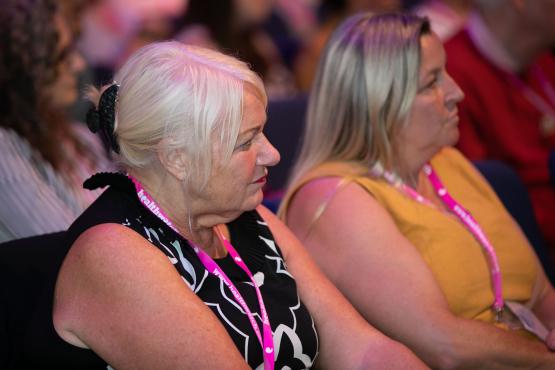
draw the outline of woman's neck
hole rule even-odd
[[[403,161],[403,165],[399,167],[397,174],[400,178],[403,183],[413,188],[413,189],[417,189],[418,187],[420,175],[424,166],[429,160],[418,160],[414,156],[411,160],[407,160]]]
[[[217,227],[225,229],[224,234],[227,234],[227,228],[223,225],[208,221],[202,216],[198,216],[196,212],[187,208],[187,202],[183,199],[176,203],[175,191],[171,200],[161,203],[161,208],[168,210],[167,214],[171,221],[182,237],[193,243],[213,258],[224,258],[227,254],[227,250],[220,239],[216,231]],[[176,204],[182,204],[182,207],[176,206]],[[172,194],[172,193],[164,191],[163,193]]]
[[[404,184],[409,186],[414,189],[417,189],[419,181],[419,178],[418,173],[409,173],[400,176],[401,179]]]
[[[195,244],[202,249],[209,255],[214,258],[226,257],[227,251],[216,233],[214,229],[221,223],[217,217],[211,216],[194,205],[196,203],[188,199],[183,184],[178,181],[169,175],[163,176],[148,176],[148,174],[138,174],[129,173],[133,176],[140,182],[144,189],[157,204],[158,206],[181,236]],[[223,234],[227,234],[226,227]]]

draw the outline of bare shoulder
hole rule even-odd
[[[291,200],[286,217],[286,222],[295,233],[302,237],[311,227],[314,221],[325,209],[338,192],[342,191],[342,178],[338,177],[324,177],[313,180],[307,183],[300,188]]]
[[[131,229],[118,224],[106,224],[93,227],[81,235],[74,244],[64,262],[59,275],[55,293],[53,312],[54,327],[62,339],[73,345],[93,350],[114,368],[146,368],[150,369],[195,368],[241,369],[246,367],[246,363],[218,319],[207,306],[188,286],[165,254]],[[213,357],[213,352],[223,354]]]
[[[323,177],[311,181],[303,185],[297,192],[291,201],[290,209],[290,213],[302,214],[303,210],[310,208],[314,209],[320,205],[322,201],[333,195],[334,190],[335,190],[342,179],[339,177]]]
[[[334,194],[330,199],[328,205],[323,213],[322,218],[335,220],[344,223],[351,223],[359,219],[367,224],[369,220],[380,223],[383,221],[391,222],[391,217],[384,207],[371,193],[356,182],[352,182],[347,184]]]
[[[126,284],[134,284],[138,287],[142,284],[156,284],[156,276],[177,275],[165,255],[158,249],[153,247],[148,241],[131,229],[119,224],[108,223],[94,226],[81,234],[71,247],[63,263],[59,272],[55,290],[54,313],[53,317],[55,328],[62,338],[75,345],[82,347],[88,347],[81,340],[70,334],[70,329],[81,319],[80,314],[90,315],[90,303],[101,296],[109,302],[109,297],[120,295],[129,288]],[[137,285],[140,276],[144,280]]]
[[[389,219],[389,215],[380,203],[365,189],[355,181],[344,182],[338,177],[327,177],[308,183],[299,190],[291,202],[287,216],[286,223],[297,236],[303,241],[312,233],[314,229],[330,222],[342,224],[357,219],[369,217],[380,222],[385,217]]]
[[[60,279],[65,277],[65,273],[71,274],[76,266],[79,268],[79,274],[100,272],[104,269],[109,269],[126,266],[128,268],[142,267],[152,258],[156,259],[164,256],[162,252],[155,248],[143,237],[131,229],[122,225],[111,223],[107,223],[94,226],[82,233],[73,244],[68,253],[60,271]]]

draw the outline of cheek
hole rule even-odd
[[[251,183],[254,179],[256,168],[256,153],[249,151],[241,153],[237,159],[230,168],[229,177],[232,182],[238,186],[246,187],[245,186]]]
[[[72,104],[78,97],[77,83],[76,79],[74,75],[65,71],[59,70],[56,80],[50,86],[47,93],[53,105],[57,107],[65,107]]]
[[[444,111],[443,106],[438,105],[433,101],[429,100],[422,102],[418,102],[414,104],[410,116],[410,120],[405,135],[408,142],[417,147],[422,148],[434,145],[443,136],[442,131],[444,128]]]
[[[257,179],[254,178],[258,175],[262,175],[258,173],[257,174],[257,170],[256,159],[257,159],[256,155],[249,156],[249,160],[244,163],[244,168],[242,169],[244,173],[245,177],[245,180],[249,183]]]
[[[438,114],[433,104],[419,103],[421,104],[415,104],[412,111],[411,118],[411,123],[412,133],[418,136],[426,133],[430,133],[430,131],[435,131],[437,128],[437,118]]]
[[[439,130],[442,126],[447,116],[447,112],[441,95],[437,94],[424,102],[419,106],[419,119],[422,124],[423,129],[432,132]]]

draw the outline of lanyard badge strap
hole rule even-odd
[[[491,275],[494,297],[493,308],[497,315],[503,310],[504,302],[502,292],[502,281],[500,269],[496,253],[491,243],[474,217],[455,200],[451,196],[429,163],[424,166],[424,171],[435,190],[437,194],[446,206],[451,210],[473,235],[485,250]]]
[[[494,295],[494,301],[492,307],[496,315],[497,321],[504,307],[504,301],[502,293],[502,279],[499,265],[496,253],[492,245],[480,226],[473,216],[454,199],[450,195],[437,175],[430,164],[426,164],[423,169],[438,196],[442,201],[456,216],[474,236],[485,251],[492,281],[492,287]],[[419,203],[428,205],[434,207],[433,203],[421,195],[414,189],[404,183],[392,173],[378,166],[371,170],[372,174],[380,177],[403,193]]]
[[[274,350],[273,335],[261,292],[252,274],[232,244],[228,241],[217,227],[213,228],[219,239],[230,254],[234,262],[247,274],[255,289],[262,317],[263,332],[261,333],[255,318],[242,296],[231,280],[213,259],[201,248],[191,241],[188,241],[196,254],[208,272],[218,277],[227,286],[236,302],[241,306],[247,316],[252,327],[263,349],[264,367],[265,370],[273,370],[275,361],[274,356]],[[128,176],[134,184],[139,199],[144,206],[169,227],[179,235],[185,239],[164,212],[147,192],[136,178]]]

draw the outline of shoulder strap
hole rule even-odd
[[[320,204],[316,208],[312,218],[308,226],[305,235],[299,240],[304,241],[310,234],[314,226],[327,208],[333,197],[343,188],[348,184],[354,180],[350,177],[342,177],[333,188],[330,189],[322,200]],[[305,185],[317,179],[314,179],[304,184]]]

